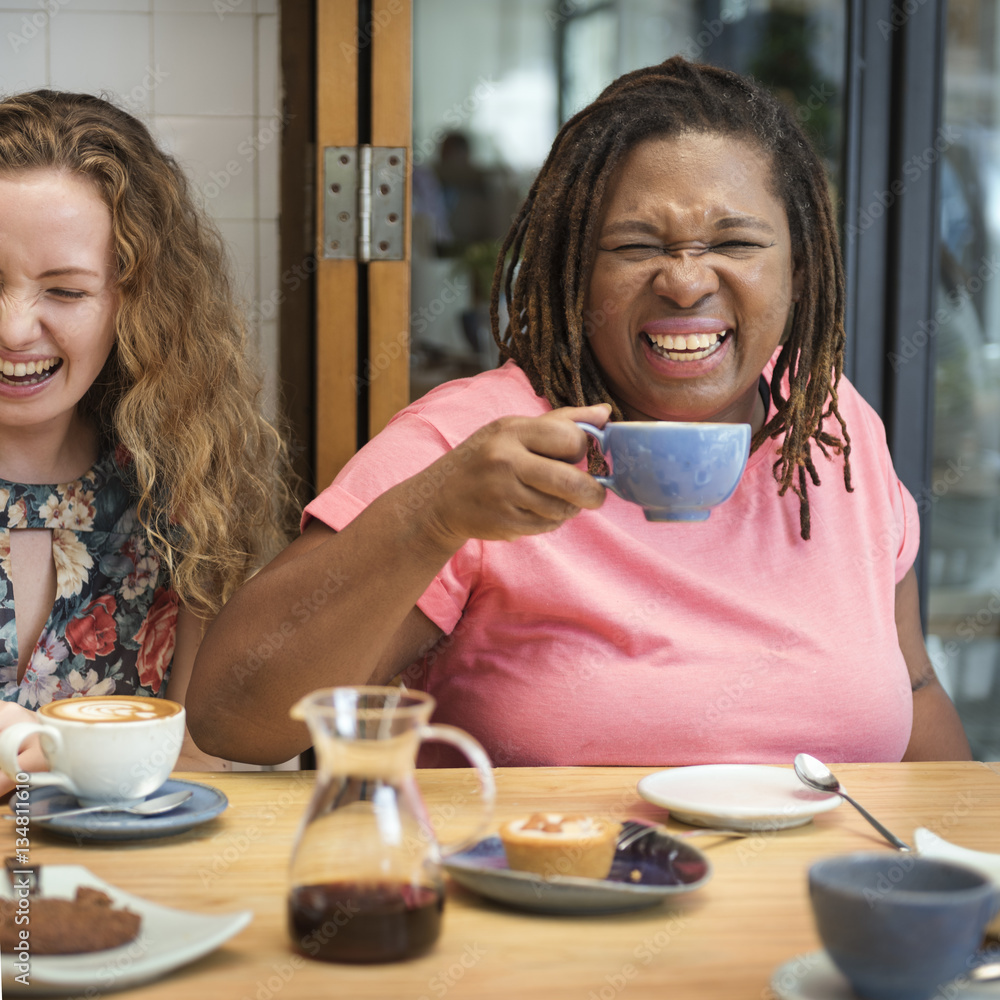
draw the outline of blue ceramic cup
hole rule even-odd
[[[925,1000],[936,995],[940,986],[971,970],[985,930],[1000,904],[1000,890],[985,876],[961,865],[912,855],[883,853],[857,853],[815,862],[808,871],[809,892],[818,933],[832,961],[848,980],[858,996],[871,1000]]]
[[[600,429],[588,423],[578,422],[578,426],[595,438],[611,467],[611,475],[594,477],[621,498],[642,506],[648,521],[702,521],[709,517],[710,509],[729,498],[738,484],[749,456],[751,429],[749,424],[665,422],[613,422]]]

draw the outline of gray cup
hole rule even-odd
[[[700,521],[708,519],[711,508],[728,499],[738,484],[749,456],[751,429],[749,424],[665,422],[613,422],[600,429],[588,423],[578,422],[578,426],[595,438],[611,467],[611,475],[594,477],[621,498],[642,506],[648,521]]]
[[[857,853],[818,861],[808,871],[809,892],[818,933],[832,961],[846,977],[857,994],[866,1000],[927,1000],[937,994],[939,986],[971,970],[987,925],[1000,906],[1000,892],[986,876],[958,864],[904,854],[880,853]]]

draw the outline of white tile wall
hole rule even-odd
[[[201,202],[215,218],[249,220],[256,218],[257,165],[251,157],[256,118],[250,117],[220,117],[198,116],[173,117],[155,116],[154,125],[166,148],[170,150],[184,167]]]
[[[213,14],[159,14],[153,15],[156,59],[169,74],[157,91],[157,113],[173,115],[212,114],[229,115],[252,115],[256,110],[254,17],[232,15],[221,19]]]
[[[280,131],[282,126],[280,114],[267,118],[257,118],[256,123],[256,130],[252,144],[252,149],[256,154],[258,162],[257,173],[258,186],[257,195],[257,217],[266,220],[279,218],[280,209],[279,201],[280,157]]]
[[[181,13],[208,13],[222,20],[234,14],[252,14],[257,12],[254,0],[153,0],[153,9],[158,12]]]
[[[19,9],[29,12],[30,16],[55,18],[70,10],[77,11],[88,11],[140,13],[151,10],[151,0],[47,0],[43,3],[38,0],[0,0],[0,9]]]
[[[265,321],[276,320],[281,294],[277,277],[279,258],[279,229],[277,223],[263,221],[258,223],[257,242],[259,280],[257,287],[257,298],[261,306],[261,318]]]
[[[39,85],[47,80],[48,37],[46,31],[35,26],[31,20],[32,13],[10,11],[3,9],[3,0],[0,2],[0,93],[15,93]]]
[[[235,273],[234,282],[234,294],[246,305],[251,316],[257,316],[259,306],[256,299],[257,287],[257,223],[251,219],[227,219],[218,220],[219,228],[228,245]]]
[[[108,97],[138,115],[145,116],[151,109],[151,103],[159,78],[151,64],[152,20],[148,14],[92,12],[80,13],[68,9],[52,17],[48,26],[50,53],[48,84],[55,89],[88,92]]]
[[[278,58],[272,60],[260,61],[258,67],[258,101],[257,106],[258,114],[265,116],[281,112],[280,68]],[[256,19],[258,46],[260,52],[278,52],[278,18],[274,16],[261,16]]]

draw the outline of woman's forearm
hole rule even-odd
[[[377,500],[339,534],[316,521],[289,548],[242,587],[217,617],[201,644],[187,697],[189,726],[198,745],[208,753],[258,764],[284,761],[309,745],[306,728],[288,716],[290,705],[315,688],[385,681],[404,667],[441,633],[415,609],[416,602],[453,552],[418,536],[414,522],[396,518],[391,490]]]

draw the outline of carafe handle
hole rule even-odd
[[[422,725],[419,730],[419,736],[421,740],[445,742],[454,746],[464,754],[474,766],[479,779],[482,796],[482,815],[479,823],[471,833],[458,841],[439,845],[443,857],[464,850],[480,839],[491,823],[495,800],[495,785],[491,763],[485,750],[477,740],[460,728],[442,724]]]

